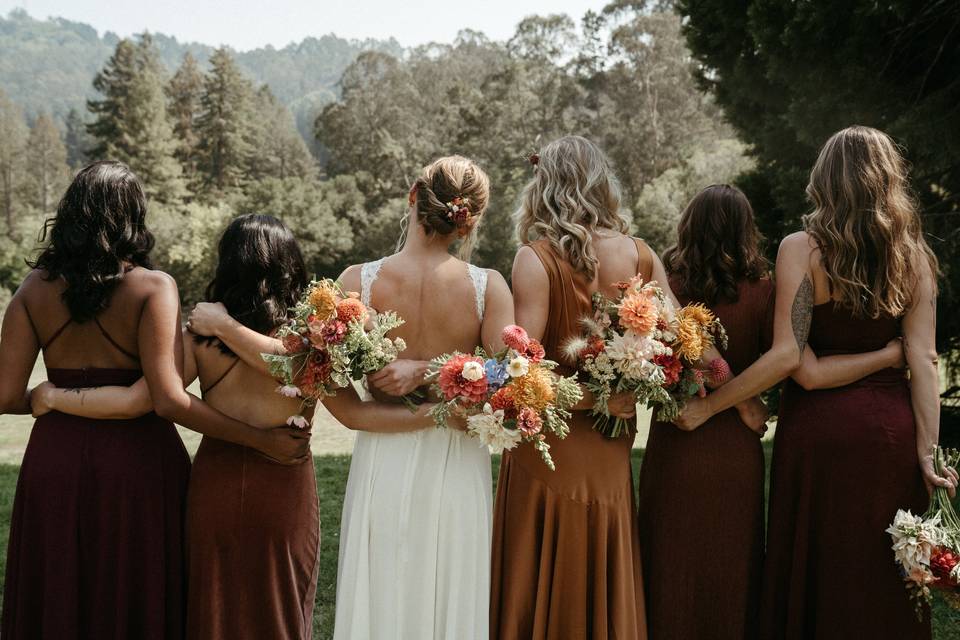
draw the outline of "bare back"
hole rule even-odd
[[[285,397],[276,392],[277,383],[274,379],[254,369],[236,357],[224,354],[213,344],[196,344],[190,336],[184,336],[185,351],[191,351],[197,367],[197,372],[204,401],[227,416],[244,422],[256,428],[267,429],[282,424],[292,415],[300,414],[300,400]],[[189,360],[191,353],[187,352],[184,357]],[[310,418],[313,410],[304,417]]]
[[[639,274],[645,281],[653,278],[653,263],[650,249],[640,240],[621,234],[610,236],[595,235],[593,241],[596,255],[600,258],[596,276],[591,284],[592,291],[600,291],[605,295],[613,297],[617,292],[615,283],[629,280]],[[663,281],[662,286],[668,286]]]
[[[110,298],[109,306],[93,319],[83,322],[74,322],[61,297],[66,285],[62,279],[46,280],[38,270],[30,274],[18,295],[23,295],[23,302],[38,343],[42,348],[45,365],[51,369],[81,369],[98,368],[139,369],[138,331],[144,304],[149,293],[148,281],[154,274],[149,270],[137,267],[125,274]]]
[[[364,287],[363,267],[351,267],[343,276],[345,288],[363,293],[371,307],[379,311],[395,311],[406,323],[394,332],[394,336],[403,338],[408,347],[400,357],[415,360],[428,360],[440,354],[454,351],[471,352],[482,343],[483,310],[486,293],[486,273],[449,255],[432,263],[419,262],[404,254],[397,254],[366,266],[367,291],[362,291]]]

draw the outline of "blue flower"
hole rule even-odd
[[[489,386],[495,390],[499,388],[504,384],[508,377],[507,369],[505,365],[494,359],[488,359],[484,364],[485,371]]]

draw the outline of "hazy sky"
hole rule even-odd
[[[331,33],[347,38],[394,37],[403,45],[414,45],[431,41],[450,42],[460,29],[467,27],[482,31],[496,40],[508,37],[519,20],[530,14],[567,13],[578,19],[588,9],[600,10],[607,2],[601,0],[406,0],[401,2],[384,0],[113,0],[0,0],[0,14],[6,15],[13,8],[23,8],[36,18],[58,16],[90,24],[102,33],[109,30],[123,36],[148,30],[176,36],[180,41],[196,41],[213,45],[226,44],[242,51],[272,43],[277,48],[311,35],[316,36]]]

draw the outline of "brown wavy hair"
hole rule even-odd
[[[592,234],[601,228],[626,234],[628,226],[620,214],[620,187],[606,156],[597,145],[580,136],[566,136],[550,143],[537,153],[533,178],[524,188],[519,209],[514,213],[518,239],[526,245],[535,236],[545,238],[575,269],[591,278],[595,277],[599,262],[592,244]]]
[[[682,213],[678,226],[677,243],[664,253],[665,269],[678,280],[678,291],[691,299],[711,305],[720,301],[735,302],[739,299],[739,285],[743,280],[755,281],[769,274],[769,264],[762,252],[763,239],[755,223],[753,209],[747,197],[737,188],[726,184],[708,186],[693,197]]]
[[[473,161],[458,154],[439,158],[425,167],[412,186],[410,192],[410,205],[415,208],[416,220],[429,235],[448,236],[456,232],[462,240],[458,254],[461,259],[469,262],[480,221],[489,203],[490,185],[488,175]],[[459,222],[451,216],[448,204],[458,198],[466,200],[470,215]]]
[[[909,187],[906,162],[897,146],[887,134],[866,126],[852,126],[836,133],[825,143],[811,173],[806,192],[815,209],[803,219],[805,228],[817,243],[822,255],[822,265],[830,283],[832,295],[855,315],[876,318],[882,316],[900,317],[911,307],[920,269],[927,267],[934,276],[938,273],[937,260],[924,238],[917,206]]]

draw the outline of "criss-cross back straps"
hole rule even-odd
[[[371,307],[371,297],[372,287],[377,278],[385,258],[381,258],[372,262],[366,263],[361,266],[361,301],[366,307]]]
[[[42,350],[46,350],[61,336],[68,326],[72,323],[72,319],[68,319],[63,325],[61,325],[47,341],[46,343],[42,345]],[[29,318],[29,311],[28,316]],[[32,324],[32,317],[31,322]]]
[[[488,272],[484,269],[478,267],[472,264],[468,264],[468,272],[474,287],[476,309],[480,320],[482,321],[484,317],[485,307],[485,297],[488,280]]]
[[[201,388],[201,393],[205,395],[209,393],[227,377],[235,368],[240,361],[240,359],[236,357],[234,359],[224,372],[212,383],[205,388]]]
[[[101,333],[108,343],[125,356],[134,361],[139,361],[139,357],[129,351],[117,342],[100,322],[99,318],[95,317],[93,320]],[[73,322],[72,318],[68,320],[60,326],[41,348],[45,351],[50,348],[53,344]]]

